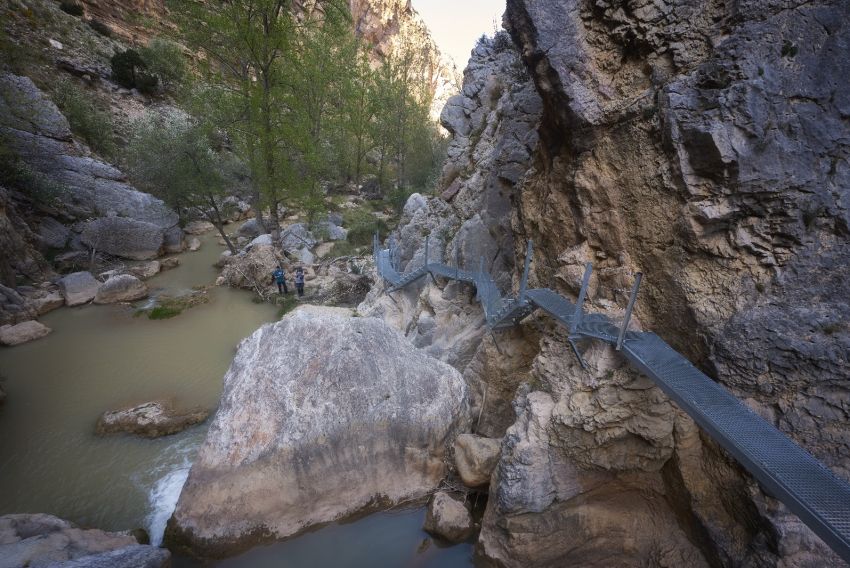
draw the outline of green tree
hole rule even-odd
[[[281,125],[288,110],[281,103],[284,61],[289,55],[295,22],[289,12],[289,0],[232,0],[227,2],[174,2],[173,6],[184,21],[182,27],[188,43],[203,52],[207,65],[203,68],[208,86],[196,100],[201,103],[200,112],[226,130],[240,155],[249,166],[252,189],[252,200],[258,221],[263,224],[262,214],[263,204],[269,208],[272,226],[270,231],[275,239],[279,238],[278,206],[284,199],[283,181],[291,176],[291,166],[285,153]]]
[[[161,38],[153,38],[147,46],[139,49],[139,55],[146,65],[149,72],[157,77],[163,88],[172,92],[177,90],[183,83],[187,76],[187,67],[182,48],[177,43]]]
[[[131,177],[136,185],[162,198],[180,213],[189,212],[205,218],[214,225],[232,253],[236,254],[236,249],[224,230],[224,224],[229,212],[225,200],[228,195],[225,189],[231,172],[226,154],[214,151],[211,133],[190,117],[182,113],[175,112],[167,114],[149,113],[133,124],[133,136],[126,150],[126,159]]]

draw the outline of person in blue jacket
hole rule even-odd
[[[288,290],[285,277],[285,273],[279,264],[276,269],[272,274],[273,280],[278,286],[279,294],[288,294]]]
[[[304,272],[302,267],[297,267],[295,273],[294,279],[298,295],[301,298],[304,294],[304,285],[305,277]]]

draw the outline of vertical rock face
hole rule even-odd
[[[541,109],[540,100],[523,68],[518,54],[505,34],[500,39],[482,41],[476,48],[465,73],[463,92],[451,98],[443,110],[441,120],[452,136],[440,183],[441,197],[428,199],[415,193],[405,206],[397,237],[399,269],[410,271],[425,261],[423,235],[430,235],[429,260],[453,263],[458,259],[463,267],[477,267],[481,262],[494,273],[507,275],[499,282],[503,287],[511,285],[509,272],[513,265],[514,245],[510,226],[514,186],[530,164],[530,157],[538,141],[535,128]],[[482,339],[482,313],[477,303],[471,301],[470,292],[454,284],[438,287],[422,281],[395,295],[395,302],[376,288],[359,309],[361,313],[380,315],[429,353],[462,369],[471,359]]]
[[[843,433],[850,371],[848,199],[850,6],[833,0],[793,5],[781,1],[629,3],[581,0],[508,1],[504,22],[522,56],[540,108],[530,128],[539,141],[531,146],[505,196],[510,222],[483,222],[496,229],[464,245],[486,247],[504,237],[506,257],[492,272],[516,271],[527,238],[536,243],[530,285],[577,295],[584,262],[595,262],[587,309],[621,316],[635,272],[646,273],[635,322],[656,332],[833,469],[848,478],[850,447]],[[729,565],[802,566],[842,564],[801,522],[768,496],[649,381],[630,369],[615,351],[601,345],[582,346],[589,368],[583,371],[551,322],[534,315],[516,329],[476,341],[472,357],[445,357],[463,370],[473,394],[473,414],[479,435],[504,437],[479,541],[479,552],[499,565]],[[464,93],[446,106],[442,120],[454,137],[447,167],[467,161],[458,185],[445,170],[441,196],[418,206],[398,232],[403,269],[421,262],[420,235],[432,231],[432,248],[445,259],[461,236],[463,193],[492,171],[475,129],[483,97],[467,97],[475,56],[466,75]],[[427,350],[475,335],[464,289],[421,283],[419,290],[395,294],[400,308],[378,301],[376,308]],[[500,124],[516,124],[522,114],[515,106],[499,114]],[[487,190],[475,189],[476,210],[486,201]],[[507,276],[499,282],[504,291],[518,284]],[[488,67],[494,83],[504,72]]]

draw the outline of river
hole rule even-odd
[[[278,315],[275,306],[254,303],[249,292],[216,287],[210,289],[210,303],[189,309],[168,321],[134,317],[134,308],[121,305],[62,308],[40,318],[54,332],[42,339],[12,348],[0,348],[0,377],[8,398],[0,413],[0,513],[50,513],[82,525],[116,531],[144,526],[158,543],[206,430],[206,424],[172,436],[148,441],[130,436],[96,437],[93,430],[100,413],[129,404],[164,398],[174,400],[178,407],[217,406],[223,376],[241,339]],[[420,528],[424,514],[422,507],[372,515],[348,524],[334,524],[291,540],[255,550],[220,564],[227,567],[270,566],[471,566],[472,549],[469,543],[445,549],[430,543]],[[213,234],[207,234],[199,251],[180,254],[182,265],[148,280],[154,296],[164,293],[173,295],[214,282],[217,272],[213,265],[222,250]],[[175,566],[193,565],[187,559],[175,559]]]

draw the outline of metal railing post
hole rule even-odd
[[[635,280],[628,303],[623,324],[620,330],[615,349],[619,352],[622,347],[628,327],[628,326],[637,297],[642,278],[642,272],[638,272],[636,275]]]
[[[579,325],[582,315],[583,304],[585,300],[588,287],[592,271],[592,263],[588,262],[585,266],[585,272],[583,278],[579,296],[576,305],[575,311],[570,329],[570,334],[574,335]]]
[[[520,285],[520,289],[518,299],[518,303],[524,302],[526,293],[530,265],[533,248],[533,243],[530,238],[527,245],[527,251],[525,260],[523,273]]]

